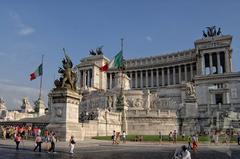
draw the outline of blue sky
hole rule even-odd
[[[0,67],[0,96],[4,98],[8,107],[13,108],[19,107],[21,100],[24,96],[29,96],[30,101],[37,99],[39,84],[39,79],[32,81],[29,80],[29,74],[35,70],[40,63],[41,59],[41,54],[45,54],[44,63],[44,73],[43,80],[44,98],[47,99],[47,93],[53,86],[54,73],[57,78],[57,69],[61,64],[61,60],[63,56],[62,48],[65,47],[74,64],[78,64],[80,59],[87,56],[90,49],[94,49],[99,46],[104,45],[103,51],[107,57],[112,58],[120,49],[120,39],[124,37],[124,54],[125,58],[132,58],[169,53],[194,48],[194,41],[202,37],[202,30],[207,26],[215,25],[222,28],[223,34],[229,34],[233,35],[233,58],[234,68],[237,72],[240,67],[238,62],[240,49],[240,23],[239,19],[240,11],[240,1],[236,0],[174,0],[131,0],[123,0],[119,1],[115,0],[43,0],[39,1],[35,0],[0,0]]]

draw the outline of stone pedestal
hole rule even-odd
[[[189,97],[184,100],[185,102],[184,107],[185,105],[185,117],[197,117],[198,115],[198,105],[196,101],[196,98],[192,97]]]
[[[63,141],[68,141],[72,135],[74,136],[76,140],[83,140],[84,138],[84,134],[85,134],[84,130],[79,122],[79,106],[80,98],[81,96],[76,92],[72,90],[68,89],[55,89],[48,94],[52,101],[51,104],[50,123],[47,127],[50,131],[54,131],[59,139]]]
[[[129,90],[130,88],[130,78],[125,74],[121,72],[120,72],[116,75],[115,80],[115,85],[114,89],[120,89],[122,88],[124,90]]]
[[[184,133],[188,135],[193,134],[194,134],[199,131],[198,116],[198,105],[196,101],[196,98],[191,96],[187,96],[187,98],[183,101],[185,101],[184,106],[184,115],[182,121],[183,119],[183,124],[182,133]]]

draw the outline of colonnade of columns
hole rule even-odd
[[[218,52],[206,53],[202,54],[201,60],[202,68],[202,75],[212,74],[216,74],[228,72],[232,71],[230,69],[229,61],[228,52],[229,51],[224,51],[226,52]],[[208,73],[206,68],[209,68]],[[214,67],[216,68],[215,70],[213,69]]]
[[[89,69],[85,70],[81,70],[79,71],[80,87],[81,88],[91,87],[92,85],[92,69]]]
[[[130,84],[131,88],[155,88],[155,87],[171,85],[180,84],[184,81],[191,81],[196,73],[196,63],[188,63],[179,65],[172,66],[146,69],[130,70],[126,70],[126,74],[131,78]],[[110,89],[114,87],[114,85],[112,81],[114,81],[113,74],[114,73],[109,73],[109,84],[108,88]]]

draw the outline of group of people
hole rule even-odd
[[[40,153],[41,151],[41,146],[43,142],[45,144],[45,148],[48,152],[52,152],[55,153],[55,145],[57,141],[56,134],[53,132],[48,132],[48,131],[47,129],[44,133],[44,134],[43,138],[40,134],[37,134],[36,138],[35,136],[35,146],[34,150],[35,152],[38,147],[39,151]]]
[[[50,132],[50,133],[47,131],[45,131],[44,137],[43,135],[42,137],[40,132],[36,133],[35,138],[35,147],[33,151],[36,151],[38,149],[40,153],[42,150],[42,143],[45,143],[45,149],[49,152],[55,152],[55,146],[56,140],[56,136],[54,132]],[[22,141],[22,144],[24,144],[24,137],[21,133],[17,132],[16,133],[14,136],[14,141],[16,144],[16,150],[19,150],[19,145]],[[50,147],[49,145],[50,142]]]
[[[169,142],[174,142],[172,143],[176,144],[177,138],[177,132],[175,129],[173,132],[171,131],[168,136],[169,138]]]
[[[126,133],[124,130],[121,135],[120,132],[116,132],[114,129],[113,132],[111,139],[112,137],[112,144],[119,144],[122,139],[123,143],[126,143]]]
[[[17,125],[13,126],[1,126],[1,130],[0,128],[3,138],[3,140],[10,139],[14,139],[18,133],[21,137],[25,139],[28,139],[30,137],[36,137],[36,136],[41,134],[41,128],[34,126],[34,127],[30,125],[21,126]]]
[[[34,140],[34,147],[33,151],[35,151],[38,149],[39,152],[43,151],[42,150],[42,143],[43,145],[45,150],[50,153],[51,152],[55,153],[55,147],[57,140],[56,133],[52,131],[44,130],[40,128],[35,126],[33,127],[28,125],[26,126],[21,126],[15,125],[17,126],[1,126],[1,132],[3,140],[10,139],[11,139],[15,142],[16,146],[16,150],[19,150],[20,145],[24,146],[24,140],[26,140],[30,138],[33,138]],[[76,142],[75,141],[74,136],[71,136],[69,142],[69,152],[72,153],[73,153]]]

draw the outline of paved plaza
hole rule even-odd
[[[76,146],[75,153],[72,155],[68,153],[68,144],[65,142],[58,142],[56,145],[56,153],[48,153],[44,150],[41,152],[33,152],[33,141],[26,141],[20,146],[20,150],[16,152],[14,142],[10,140],[4,141],[0,140],[0,153],[1,151],[0,159],[36,159],[40,158],[53,159],[64,159],[68,158],[85,159],[166,159],[170,159],[173,153],[178,146],[179,148],[181,144],[174,145],[169,143],[165,143],[161,145],[154,143],[150,143],[144,142],[140,143],[136,142],[128,142],[127,144],[113,145],[108,141],[87,140],[87,141],[78,142]],[[198,152],[192,153],[192,159],[240,159],[240,147],[235,144],[230,146],[222,145],[213,145],[201,144]],[[43,144],[43,150],[44,146]]]

